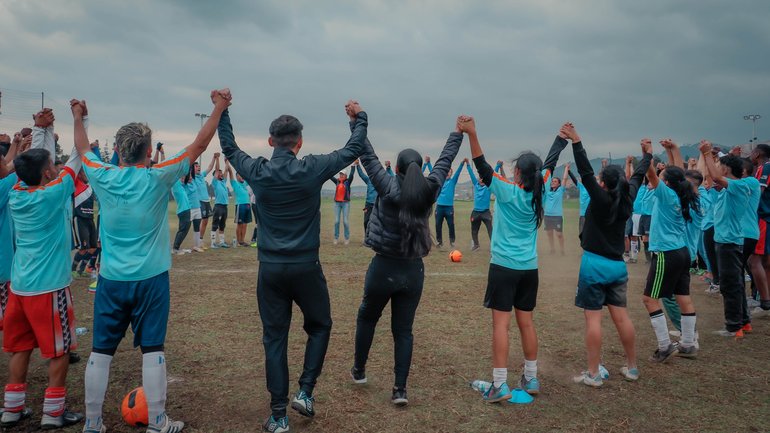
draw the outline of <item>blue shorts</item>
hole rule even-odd
[[[167,271],[154,277],[139,281],[115,281],[99,276],[94,304],[93,348],[104,351],[117,348],[130,324],[134,335],[133,346],[152,347],[164,345],[169,314],[170,294],[169,275]]]
[[[249,204],[238,204],[236,211],[236,221],[235,219],[236,224],[247,224],[252,222],[251,205]]]
[[[580,265],[579,278],[575,301],[575,305],[586,310],[601,310],[605,304],[618,307],[627,307],[627,289],[628,275],[625,262],[621,260],[612,260],[599,255],[584,251]]]

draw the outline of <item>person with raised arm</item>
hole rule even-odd
[[[271,414],[263,425],[263,430],[272,433],[283,433],[289,430],[287,414],[289,383],[287,352],[288,336],[293,304],[297,304],[304,317],[304,329],[308,337],[302,374],[299,380],[299,389],[291,400],[291,407],[302,415],[311,418],[315,415],[313,390],[322,370],[331,332],[332,324],[328,286],[319,260],[321,188],[333,175],[353,163],[362,154],[367,134],[368,116],[356,101],[350,99],[344,107],[351,124],[351,136],[345,146],[328,154],[297,157],[303,145],[302,124],[295,116],[281,115],[270,124],[268,144],[274,149],[271,158],[253,158],[240,149],[236,143],[228,110],[224,112],[219,123],[218,133],[223,153],[235,169],[251,187],[258,203],[258,257],[257,300],[262,327],[267,387],[271,395]]]
[[[575,302],[576,307],[583,309],[586,323],[586,343],[588,368],[575,378],[575,382],[594,387],[603,386],[601,358],[602,333],[601,326],[603,306],[607,306],[625,352],[626,364],[619,370],[628,381],[636,381],[639,377],[635,345],[635,330],[627,311],[627,296],[628,274],[623,257],[625,226],[633,211],[633,202],[652,159],[652,144],[646,139],[641,141],[642,158],[635,170],[627,179],[623,169],[616,165],[608,165],[602,169],[597,180],[580,137],[571,123],[562,126],[561,134],[571,141],[576,165],[583,185],[591,199],[586,211],[585,224],[580,236],[581,246],[584,251],[582,255]]]
[[[555,254],[554,233],[556,233],[560,249],[561,255],[565,254],[563,231],[563,203],[565,187],[562,184],[562,179],[555,176],[550,179],[550,187],[546,189],[544,197],[544,229],[547,235],[551,254]],[[564,166],[564,174],[562,178],[569,172],[569,162]]]
[[[492,222],[493,218],[490,209],[491,194],[487,185],[476,177],[467,158],[462,161],[466,166],[468,172],[474,189],[474,201],[473,208],[470,219],[471,223],[472,246],[471,250],[476,251],[480,248],[478,235],[482,222],[487,230],[491,242],[492,234]],[[502,161],[498,161],[494,170],[497,174],[502,167]]]
[[[340,229],[340,220],[342,220],[344,235],[344,244],[348,246],[350,233],[349,230],[349,218],[351,185],[355,175],[355,167],[350,167],[350,173],[339,172],[339,177],[331,177],[330,180],[335,184],[334,203],[334,214],[335,218],[334,229],[334,244],[337,245],[339,241]]]
[[[109,380],[109,370],[114,355],[130,324],[134,335],[133,345],[142,351],[142,382],[148,409],[148,433],[178,433],[184,428],[184,422],[172,420],[165,412],[167,383],[164,347],[170,306],[169,270],[171,262],[168,216],[169,193],[176,182],[188,174],[192,163],[206,150],[214,134],[221,115],[230,103],[229,90],[210,92],[214,108],[193,142],[176,155],[150,168],[145,166],[146,157],[152,145],[152,132],[146,124],[130,123],[118,129],[115,139],[122,168],[101,161],[92,151],[83,124],[85,101],[72,100],[76,146],[83,159],[83,169],[100,202],[100,230],[102,245],[101,266],[94,303],[93,347],[85,372],[86,422],[84,433],[97,433],[106,431],[103,421],[103,403]]]
[[[209,219],[212,215],[211,199],[206,178],[208,174],[212,173],[216,159],[216,154],[212,158],[209,165],[206,170],[202,170],[200,164],[196,161],[194,165],[194,182],[198,189],[198,197],[200,201],[201,217],[199,235],[201,239],[200,247],[205,250],[205,242],[203,242],[203,237],[205,236],[208,225]]]
[[[464,163],[463,161],[454,174],[451,168],[447,174],[447,178],[442,187],[441,192],[436,202],[435,213],[435,217],[436,243],[439,248],[443,248],[443,224],[445,220],[448,228],[450,245],[453,249],[455,242],[454,200],[457,181],[462,171]],[[432,172],[433,168],[429,157],[425,156],[425,162],[422,167],[423,172],[427,169],[428,173]]]
[[[232,168],[227,160],[224,161],[225,169],[220,169],[220,153],[215,153],[215,166],[214,175],[212,179],[212,187],[214,191],[214,195],[215,203],[213,213],[211,232],[211,248],[229,248],[229,244],[226,242],[224,232],[226,225],[228,215],[229,191],[227,187],[228,179],[233,179]]]
[[[760,237],[750,259],[750,263],[752,271],[752,278],[756,285],[759,293],[759,304],[750,311],[752,319],[770,315],[770,240],[767,236],[768,232],[767,227],[770,220],[770,182],[770,145],[764,144],[757,144],[750,155],[750,159],[756,167],[755,177],[759,180],[761,190],[760,201],[757,212],[760,232]]]
[[[530,394],[538,394],[540,387],[537,372],[538,342],[533,320],[533,313],[536,303],[539,280],[538,272],[537,231],[543,220],[543,198],[545,182],[549,182],[560,153],[568,144],[562,134],[556,137],[544,162],[532,152],[523,152],[515,161],[513,182],[508,180],[496,173],[486,161],[478,139],[474,119],[467,116],[460,124],[460,129],[469,136],[472,158],[480,177],[496,197],[491,246],[491,257],[484,306],[492,310],[492,386],[483,393],[483,399],[488,402],[506,401],[512,395],[507,383],[510,321],[512,309],[520,332],[524,363],[524,372],[516,384]]]
[[[354,165],[357,172],[362,181],[367,185],[367,189],[364,210],[363,208],[364,218],[363,224],[364,226],[364,239],[361,243],[366,247],[366,233],[372,210],[378,194],[375,186],[362,168],[360,163],[357,160]],[[386,173],[393,176],[394,174],[390,166],[390,161],[385,161],[386,169]]]

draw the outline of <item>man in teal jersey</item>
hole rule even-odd
[[[164,346],[169,310],[169,281],[168,270],[171,266],[170,241],[168,222],[168,195],[173,185],[189,171],[190,166],[206,149],[215,132],[220,116],[231,102],[218,91],[211,91],[213,111],[193,142],[177,155],[149,169],[143,165],[151,145],[151,131],[145,124],[131,123],[120,128],[115,137],[122,166],[118,167],[102,162],[92,152],[81,120],[86,102],[71,100],[74,119],[76,147],[83,156],[85,172],[102,205],[100,228],[103,249],[97,290],[94,303],[93,348],[85,373],[86,422],[84,433],[100,433],[106,430],[102,422],[103,403],[108,384],[111,361],[130,324],[133,330],[135,346],[140,346],[143,354],[142,381],[148,409],[148,433],[179,433],[185,423],[171,420],[165,413],[167,380]]]
[[[210,196],[206,180],[206,176],[213,170],[218,153],[215,153],[208,167],[205,171],[202,171],[200,164],[196,161],[194,165],[194,170],[195,174],[194,178],[194,182],[198,190],[198,197],[200,201],[201,216],[200,227],[200,231],[199,231],[201,238],[205,235],[209,219],[212,215],[212,210],[210,200]],[[201,242],[201,248],[205,249],[204,242]]]
[[[455,244],[454,203],[454,198],[457,181],[462,171],[465,162],[462,162],[455,173],[450,168],[446,180],[442,188],[440,194],[436,202],[435,214],[436,236],[436,241],[439,248],[443,247],[443,223],[445,219],[448,227],[450,246],[454,248]],[[423,166],[423,172],[427,169],[429,173],[432,171],[432,165],[429,157],[426,156]]]
[[[550,184],[550,188],[547,188],[543,197],[544,219],[544,229],[548,236],[549,245],[551,254],[556,253],[554,242],[554,231],[559,243],[561,254],[565,254],[563,231],[563,209],[564,187],[560,178],[554,176],[551,180]],[[568,162],[564,168],[564,173],[568,173],[570,164]]]

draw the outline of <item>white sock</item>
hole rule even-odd
[[[503,384],[507,382],[507,368],[493,368],[493,387],[499,388]]]
[[[225,242],[225,236],[223,232],[221,233],[219,233],[219,242],[222,244],[226,243]]]
[[[85,429],[100,430],[102,425],[102,420],[103,404],[109,381],[109,374],[111,362],[113,357],[109,355],[92,352],[88,360],[85,373],[85,396],[86,410]]]
[[[661,309],[650,315],[650,319],[658,342],[658,346],[659,350],[666,350],[671,343],[668,331],[666,319]]]
[[[149,427],[159,430],[163,423],[165,418],[165,410],[167,383],[166,370],[166,365],[164,352],[151,352],[143,355],[143,363],[142,370],[143,386],[148,408],[148,413]]]
[[[26,384],[7,384],[5,388],[4,397],[4,410],[8,412],[15,412],[17,413],[23,411],[25,406],[26,388]]]
[[[525,358],[524,365],[524,376],[527,381],[537,377],[537,360],[526,360]]]
[[[216,242],[216,232],[214,231],[212,231],[210,235],[211,239],[211,245],[214,246]]]
[[[682,337],[681,341],[681,345],[685,347],[692,347],[695,343],[695,335],[696,315],[684,315],[684,313],[681,317]]]
[[[194,232],[194,246],[196,247],[200,247],[201,243],[201,239],[200,232]]]
[[[630,255],[632,259],[636,259],[638,257],[639,249],[639,244],[638,240],[632,240],[630,243]]]

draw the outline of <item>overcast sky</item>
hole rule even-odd
[[[684,144],[707,138],[727,146],[749,141],[752,126],[742,115],[757,113],[766,116],[758,123],[760,140],[770,139],[770,2],[705,0],[457,1],[453,0],[385,1],[75,1],[3,0],[0,4],[0,88],[3,92],[0,131],[12,132],[39,104],[39,92],[45,91],[47,104],[56,110],[57,127],[65,143],[71,142],[71,116],[65,102],[74,97],[87,99],[91,113],[91,139],[110,140],[121,125],[133,121],[147,122],[154,130],[154,141],[163,141],[173,151],[189,143],[200,125],[195,112],[210,112],[209,90],[229,85],[235,98],[231,111],[238,144],[252,154],[270,155],[266,140],[269,121],[283,113],[295,114],[305,125],[303,152],[321,153],[343,144],[349,135],[343,104],[349,98],[357,98],[370,116],[369,135],[382,160],[393,159],[397,151],[408,146],[436,157],[459,113],[475,115],[485,153],[492,159],[508,159],[528,148],[544,153],[562,122],[573,120],[592,156],[636,154],[640,137],[671,137]],[[219,149],[216,137],[209,149]],[[470,156],[465,147],[459,157]]]

